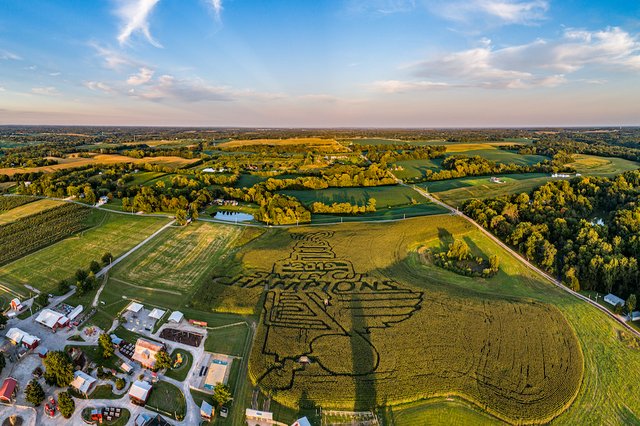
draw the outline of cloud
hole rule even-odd
[[[150,82],[153,76],[154,71],[146,67],[141,67],[138,73],[130,76],[127,80],[127,84],[136,86],[144,84]]]
[[[35,87],[31,89],[31,92],[35,94],[42,95],[50,96],[59,94],[58,90],[54,87],[52,86],[48,86],[50,87]]]
[[[151,44],[156,47],[163,47],[152,36],[149,29],[149,17],[154,8],[160,0],[119,0],[119,6],[115,12],[121,21],[121,27],[117,39],[121,45],[127,43],[131,36],[135,33],[141,33],[147,40]]]
[[[5,92],[6,91],[5,87],[1,86],[0,87],[0,92]]]
[[[6,50],[2,49],[0,49],[0,60],[22,60],[22,58],[16,54]]]
[[[416,8],[416,0],[351,0],[347,6],[347,10],[352,13],[371,13],[383,15],[387,15],[410,11]]]
[[[445,0],[425,0],[426,7],[434,14],[452,21],[463,22],[467,22],[480,20],[484,22],[490,20],[498,24],[532,24],[544,19],[549,8],[549,4],[548,0],[453,0],[449,1]]]
[[[107,84],[103,82],[90,81],[86,81],[82,83],[84,84],[83,85],[91,90],[97,91],[101,91],[109,94],[114,93],[114,89],[113,89]]]
[[[618,28],[609,28],[602,31],[566,30],[561,38],[554,40],[536,40],[530,43],[497,49],[493,47],[490,40],[482,40],[481,47],[451,53],[425,60],[409,67],[416,80],[400,81],[392,80],[373,83],[373,87],[380,91],[394,93],[418,89],[429,89],[445,87],[477,87],[486,88],[517,89],[537,87],[553,87],[569,82],[567,76],[583,69],[595,73],[606,68],[618,72],[640,72],[640,42],[638,38]]]
[[[223,8],[223,1],[221,0],[210,0],[210,4],[215,14],[216,19],[219,21],[221,20],[221,15]]]
[[[140,62],[129,57],[109,47],[102,46],[96,43],[90,43],[90,46],[96,50],[97,55],[104,60],[104,66],[109,69],[118,70],[125,67],[130,68],[139,67],[143,66]]]
[[[179,79],[171,75],[162,75],[154,81],[150,83],[142,90],[131,89],[128,93],[132,96],[147,100],[160,101],[167,99],[172,99],[187,102],[214,101],[231,101],[233,98],[228,88],[220,86],[211,86],[201,80],[197,80]]]
[[[49,75],[52,76],[60,76],[61,74],[61,72],[50,72]]]

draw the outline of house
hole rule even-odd
[[[136,343],[132,360],[140,363],[144,367],[149,369],[153,369],[155,365],[155,355],[159,352],[165,349],[165,347],[163,344],[154,342],[141,338],[139,338]]]
[[[297,421],[292,424],[292,426],[311,426],[311,424],[307,417],[304,417],[297,420]]]
[[[213,406],[208,403],[204,400],[203,399],[200,409],[200,413],[202,420],[209,421],[213,418],[214,413],[214,409]]]
[[[135,404],[144,406],[149,396],[152,389],[152,385],[146,381],[136,380],[131,386],[129,391],[129,395],[131,402]]]
[[[615,306],[620,305],[624,306],[625,302],[624,300],[615,295],[611,293],[609,293],[604,297],[604,301],[609,304],[615,307]]]
[[[14,377],[9,377],[4,380],[2,387],[0,389],[0,401],[7,403],[12,403],[16,395],[17,391],[17,381]]]
[[[184,316],[184,314],[179,311],[175,311],[169,316],[168,321],[168,322],[179,323],[183,320]]]
[[[9,329],[5,337],[15,345],[21,345],[28,349],[33,349],[37,347],[40,341],[41,340],[37,337],[29,334],[18,328],[13,328]]]
[[[69,325],[69,318],[61,313],[46,308],[41,311],[35,321],[53,330]]]
[[[156,308],[154,308],[149,315],[149,317],[154,319],[158,320],[163,317],[166,311]]]
[[[272,424],[274,424],[273,413],[260,411],[255,410],[247,408],[245,411],[245,418],[248,426],[262,426]]]
[[[145,307],[141,304],[136,302],[132,302],[127,306],[126,310],[134,313],[138,313]]]
[[[10,305],[12,310],[17,311],[21,311],[24,307],[18,298],[15,298],[11,300]]]
[[[81,371],[76,371],[74,374],[74,379],[71,383],[70,386],[76,389],[82,394],[86,396],[92,391],[96,383],[96,379]]]
[[[490,180],[490,182],[495,183],[497,183],[500,184],[505,182],[500,179],[501,178],[495,177],[491,177]]]
[[[134,426],[170,426],[171,424],[159,415],[155,415],[144,413],[140,413],[134,420]]]

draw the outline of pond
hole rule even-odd
[[[253,215],[245,213],[239,212],[233,212],[217,211],[213,217],[219,220],[231,222],[243,222],[250,221],[254,219]]]

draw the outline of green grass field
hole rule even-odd
[[[204,349],[209,352],[225,354],[235,356],[242,356],[245,347],[248,330],[248,327],[246,323],[218,329],[210,329],[208,332],[208,336],[204,344]]]
[[[170,369],[166,372],[166,376],[174,379],[180,381],[184,381],[192,365],[193,361],[193,357],[190,352],[186,351],[182,349],[175,349],[171,354],[171,358],[175,361],[178,354],[181,354],[183,361],[179,367]]]
[[[355,398],[360,394],[377,400],[405,402],[386,411],[387,418],[396,419],[396,424],[419,424],[422,419],[433,419],[433,424],[490,424],[498,420],[483,414],[477,403],[493,414],[507,419],[540,417],[558,424],[637,424],[640,399],[634,387],[640,377],[640,352],[626,346],[618,337],[619,327],[600,312],[543,281],[463,220],[449,216],[434,216],[387,224],[348,224],[331,227],[270,231],[247,245],[235,258],[246,270],[247,281],[236,285],[237,301],[257,307],[265,285],[251,287],[251,283],[266,279],[254,271],[276,271],[284,267],[292,242],[289,233],[314,232],[326,235],[337,260],[348,259],[356,272],[391,280],[410,290],[423,292],[422,308],[403,321],[388,328],[392,343],[386,345],[382,330],[373,329],[367,338],[376,348],[378,368],[389,373],[390,388],[382,377],[374,381],[359,378],[363,386],[342,384],[339,389],[330,386],[316,374],[320,371],[316,366],[298,374],[304,384],[294,383],[294,389],[304,390],[310,399],[326,408],[337,403],[346,404],[345,395]],[[533,357],[528,365],[529,381],[537,377],[551,388],[537,388],[534,380],[528,383],[537,389],[548,389],[548,404],[535,400],[540,410],[531,409],[532,405],[497,408],[495,396],[483,403],[466,393],[475,386],[464,385],[455,390],[450,386],[458,380],[450,376],[453,367],[449,362],[457,357],[461,359],[483,351],[474,347],[485,314],[501,323],[500,352],[487,358],[495,365],[494,375],[513,374],[517,384],[520,367],[512,367],[511,362],[525,363],[527,357]],[[497,254],[501,260],[500,273],[491,279],[464,277],[432,265],[420,255],[420,249],[449,243],[454,235],[465,240],[476,254]],[[552,348],[560,342],[551,337],[565,333],[570,329],[580,348],[578,359],[560,361],[560,365],[585,368],[577,382],[575,375],[547,369],[544,378],[537,375],[536,344],[550,338],[544,345],[547,368],[558,363],[551,358],[576,351],[565,349],[552,356]],[[310,358],[328,368],[360,371],[350,348],[344,348],[337,340],[326,345],[315,339]],[[526,313],[527,335],[518,336],[514,325],[520,320],[498,307],[505,303]],[[257,379],[264,340],[263,330],[259,329],[251,360],[253,381]],[[305,339],[304,334],[284,338],[291,348],[300,345]],[[367,365],[367,345],[357,344],[360,363]],[[279,349],[274,329],[266,347],[268,352]],[[462,335],[466,354],[453,356],[457,349],[454,343]],[[285,391],[278,391],[276,399],[288,405],[294,402]],[[336,364],[321,353],[333,350],[340,355]],[[438,371],[437,376],[444,374],[448,379],[440,384],[428,371]],[[465,321],[464,316],[453,319],[460,312],[475,312]],[[399,350],[391,365],[385,357]],[[277,386],[277,380],[265,381],[262,385]],[[336,312],[333,317],[345,324],[345,319]],[[414,351],[415,341],[422,342],[419,352]],[[223,297],[230,299],[231,291],[227,286]],[[450,304],[453,310],[441,312],[442,307]],[[382,303],[377,309],[377,316],[384,313]],[[228,270],[228,264],[220,264],[220,271]],[[548,327],[555,327],[556,331],[547,336]],[[414,398],[397,393],[414,392]],[[408,335],[413,343],[404,347]],[[411,384],[403,385],[405,374]],[[463,364],[474,366],[475,362],[468,360]],[[328,292],[333,299],[339,294]],[[545,317],[555,319],[547,323]],[[447,338],[437,335],[444,332]]]
[[[376,198],[376,209],[382,209],[388,207],[404,206],[412,203],[412,199],[416,200],[420,200],[420,195],[410,188],[399,186],[380,186],[376,187],[331,188],[321,190],[287,190],[281,192],[299,199],[304,205],[310,205],[314,202],[318,201],[327,204],[344,202],[348,202],[352,204],[365,205],[370,198]]]
[[[53,292],[56,288],[57,284],[60,280],[72,277],[76,270],[80,268],[87,269],[92,260],[99,261],[104,253],[109,252],[116,257],[120,256],[150,235],[166,223],[168,219],[128,216],[102,212],[93,210],[91,214],[94,227],[19,259],[0,268],[0,283],[8,286],[22,294],[28,293],[24,285],[28,284],[45,292]]]
[[[146,405],[147,408],[155,408],[156,410],[160,410],[175,419],[178,418],[183,418],[186,413],[186,401],[182,391],[172,384],[165,381],[159,381],[154,384]]]
[[[573,154],[575,161],[568,165],[575,168],[577,172],[585,175],[610,177],[624,172],[630,170],[634,170],[640,168],[640,164],[624,159],[612,157],[603,157],[579,154]]]

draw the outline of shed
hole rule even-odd
[[[200,414],[202,419],[205,420],[210,421],[212,418],[214,414],[214,407],[204,400],[203,399],[200,409]]]
[[[19,299],[17,298],[15,298],[10,301],[11,310],[12,309],[16,311],[20,311],[23,307]]]
[[[9,377],[4,380],[2,387],[0,389],[0,401],[10,403],[12,402],[16,392],[17,386],[17,381],[14,377]]]
[[[311,426],[311,424],[307,417],[304,417],[297,420],[297,421],[292,424],[292,426]]]
[[[114,345],[119,346],[122,344],[123,340],[124,339],[119,338],[118,336],[114,334],[110,334],[110,336],[111,340]]]
[[[625,305],[625,301],[617,296],[611,293],[609,293],[604,297],[604,301],[613,306],[621,305]]]
[[[129,392],[129,396],[132,401],[133,402],[140,405],[144,405],[148,398],[152,388],[151,384],[145,381],[137,380],[131,386]]]
[[[83,306],[81,305],[77,305],[67,316],[71,322],[72,321],[83,311]]]
[[[631,321],[633,321],[640,320],[640,311],[633,311],[631,314]]]
[[[48,354],[48,350],[46,347],[42,346],[38,348],[37,353],[38,354],[40,358],[46,358],[47,354]]]
[[[132,302],[127,308],[128,311],[136,313],[137,313],[145,307],[141,304],[136,302]]]
[[[76,371],[74,374],[74,380],[69,385],[76,389],[83,394],[86,395],[91,391],[97,380],[96,379],[81,371]]]
[[[127,374],[129,374],[133,371],[133,367],[129,364],[123,361],[121,365],[120,364],[120,369]]]
[[[157,309],[159,308],[154,308],[149,315],[149,317],[157,320],[163,317],[166,312],[165,310]]]
[[[184,314],[179,311],[175,311],[169,316],[168,321],[168,322],[179,323],[184,319]]]

